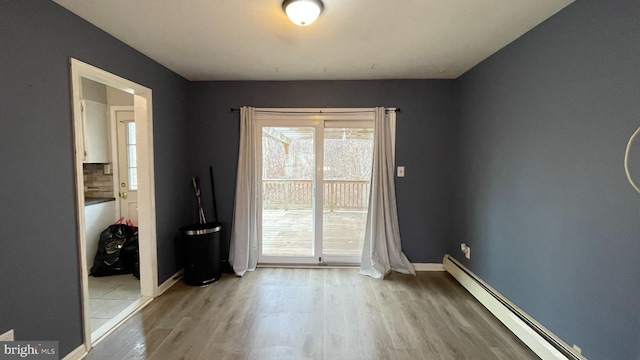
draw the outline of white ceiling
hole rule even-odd
[[[331,80],[364,79],[411,79],[456,78],[483,60],[574,1],[572,0],[324,0],[325,8],[319,19],[308,27],[299,27],[290,22],[281,8],[281,0],[54,0],[54,1],[175,72],[190,80]]]

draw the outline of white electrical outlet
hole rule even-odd
[[[405,170],[404,166],[398,166],[397,169],[397,177],[404,177],[405,175]]]
[[[471,257],[470,252],[471,254],[471,249],[468,245],[466,248],[465,255],[465,257],[468,259],[472,258]]]

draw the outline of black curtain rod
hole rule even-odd
[[[322,111],[310,112],[295,112],[277,111],[261,111],[263,112],[282,113],[298,113],[302,114],[309,113],[323,113]],[[230,112],[240,112],[240,108],[230,108]],[[343,113],[350,113],[367,112],[371,112],[369,111],[346,111]],[[399,108],[395,108],[395,112],[399,112],[402,110]],[[329,112],[332,113],[334,112]],[[341,112],[336,112],[339,113]]]

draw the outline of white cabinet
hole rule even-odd
[[[83,132],[84,154],[83,163],[110,163],[110,158],[108,108],[109,107],[105,104],[89,100],[83,99],[81,102]]]
[[[115,201],[109,201],[85,206],[86,255],[86,260],[89,271],[93,265],[94,260],[98,247],[98,243],[101,232],[116,221]]]

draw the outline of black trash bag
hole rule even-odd
[[[121,259],[123,266],[127,271],[127,273],[131,273],[138,279],[140,279],[139,254],[139,240],[137,228],[132,236],[127,240],[121,250]]]
[[[99,277],[122,274],[132,273],[132,269],[127,269],[124,265],[122,259],[122,249],[127,241],[133,236],[134,231],[130,225],[119,223],[110,226],[101,233],[98,245],[98,249],[94,259],[94,264],[89,273],[95,277]]]

